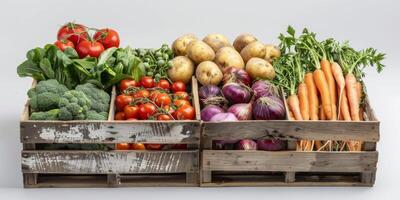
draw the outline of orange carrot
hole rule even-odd
[[[320,105],[319,112],[319,120],[326,120],[326,116],[324,111],[322,105]]]
[[[359,104],[357,90],[357,81],[355,77],[352,73],[348,73],[345,78],[346,85],[346,89],[348,101],[350,109],[350,114],[353,122],[354,121],[360,121],[359,114]]]
[[[297,95],[293,94],[294,95],[290,95],[287,100],[288,100],[288,105],[291,111],[292,111],[295,118],[295,120],[302,120],[302,116],[300,110],[299,100]]]
[[[346,93],[346,89],[342,94],[342,96],[340,104],[340,113],[342,117],[343,120],[347,121],[351,121],[352,119],[350,113],[348,102],[347,94]]]
[[[291,120],[295,120],[294,116],[292,111],[289,111],[289,117],[288,115],[289,118],[287,119]]]
[[[363,93],[363,89],[362,85],[360,81],[357,81],[356,85],[358,98],[359,108],[359,116],[360,120],[363,120],[363,108],[359,105],[361,105],[361,101]]]
[[[326,119],[330,120],[331,118],[332,120],[332,106],[331,102],[330,93],[327,81],[323,71],[319,69],[316,69],[313,73],[313,77],[318,90],[319,91],[322,102],[323,111],[325,112]]]
[[[307,87],[305,83],[300,83],[298,87],[298,93],[300,111],[302,116],[303,121],[304,120],[308,120],[310,119],[309,115],[309,111],[308,94]]]
[[[318,120],[318,111],[319,107],[317,89],[314,82],[312,73],[310,72],[305,74],[305,83],[307,88],[308,96],[309,110],[309,114],[310,120]]]
[[[341,105],[341,98],[342,98],[345,87],[345,79],[343,75],[343,72],[340,65],[338,63],[334,62],[331,63],[332,73],[338,87],[338,106],[336,107],[340,108],[338,110],[338,116],[340,116],[340,115],[341,109],[340,111]]]
[[[322,59],[320,63],[322,71],[324,72],[326,79],[328,85],[330,98],[331,104],[331,118],[332,120],[336,120],[337,119],[337,115],[336,96],[336,86],[335,81],[333,76],[332,71],[331,65],[329,61],[325,59]]]

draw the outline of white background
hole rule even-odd
[[[400,91],[399,70],[400,4],[394,0],[362,0],[357,1],[339,0],[256,1],[252,0],[230,1],[205,0],[191,1],[186,0],[142,1],[85,1],[81,0],[15,1],[6,0],[0,2],[0,82],[1,96],[0,110],[0,199],[83,199],[215,199],[219,198],[230,199],[251,199],[255,198],[270,199],[340,199],[400,199],[399,182],[400,178],[399,133],[399,113]],[[16,68],[25,58],[25,53],[31,48],[54,42],[58,28],[64,23],[72,20],[93,27],[110,27],[118,30],[122,39],[122,46],[129,45],[136,47],[157,47],[165,42],[169,44],[177,37],[185,33],[192,32],[203,38],[208,33],[216,32],[224,34],[232,40],[241,32],[250,32],[264,42],[276,43],[278,34],[286,30],[287,25],[292,24],[298,31],[305,26],[316,32],[322,37],[334,37],[339,40],[350,40],[352,45],[358,48],[374,47],[387,53],[386,68],[381,75],[370,69],[365,79],[372,104],[381,123],[381,140],[378,145],[379,155],[378,169],[375,187],[371,188],[133,188],[111,189],[22,189],[22,179],[20,169],[19,117],[26,99],[26,93],[32,79],[17,77]]]

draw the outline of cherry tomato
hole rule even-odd
[[[133,101],[134,99],[133,97],[125,94],[121,94],[117,96],[115,102],[117,109],[117,111],[122,111],[126,105],[127,105]]]
[[[174,119],[170,116],[166,114],[162,114],[157,116],[157,120],[165,121],[169,120],[173,120]]]
[[[77,45],[76,50],[80,57],[81,58],[83,58],[87,56],[94,57],[98,58],[103,51],[104,51],[104,48],[102,44],[98,42],[94,41],[82,41]]]
[[[146,148],[144,144],[142,143],[135,143],[131,144],[131,145],[130,149],[135,150],[145,150]]]
[[[170,148],[173,149],[187,149],[187,144],[175,144]]]
[[[125,91],[127,88],[134,87],[138,87],[139,85],[140,84],[136,81],[131,79],[125,79],[121,81],[119,85],[119,88],[121,92]]]
[[[139,113],[140,119],[144,119],[145,120],[149,118],[151,116],[156,113],[156,106],[151,103],[145,103],[139,106]]]
[[[133,118],[130,118],[126,119],[126,121],[137,121],[139,119]]]
[[[170,105],[167,105],[163,106],[163,109],[167,112],[171,114],[175,111],[174,110]]]
[[[177,91],[179,92],[175,92],[174,95],[174,99],[181,99],[189,101],[190,99],[190,97],[188,93],[183,91]]]
[[[135,99],[144,98],[148,98],[150,96],[150,92],[144,89],[140,90],[133,94],[133,96]]]
[[[161,150],[162,146],[161,144],[146,144],[146,149],[153,150]]]
[[[180,81],[177,81],[173,83],[172,86],[172,90],[174,93],[180,91],[184,91],[185,93],[186,89],[186,86],[184,82]]]
[[[178,108],[186,105],[190,106],[191,105],[189,101],[188,100],[180,99],[176,99],[173,101],[173,105],[177,107]]]
[[[115,30],[108,28],[103,28],[105,29],[101,29],[94,34],[94,38],[97,42],[98,41],[103,44],[103,46],[107,49],[111,47],[119,47],[120,41],[119,35]]]
[[[191,120],[195,118],[195,110],[192,106],[184,105],[176,110],[175,115],[176,115],[176,119],[181,120]]]
[[[150,99],[153,101],[155,101],[158,95],[162,93],[158,90],[152,90],[154,91],[150,92]]]
[[[152,77],[147,76],[143,76],[140,81],[140,85],[144,87],[145,88],[150,88],[154,87],[154,81]]]
[[[163,79],[159,80],[159,81],[156,86],[168,91],[169,91],[170,87],[170,84],[168,80]]]
[[[171,103],[171,99],[169,95],[165,93],[160,93],[160,95],[159,93],[155,99],[155,101],[156,105],[161,107],[165,105],[170,105]]]
[[[66,50],[65,49],[69,47],[71,48],[75,48],[75,47],[74,43],[68,40],[58,40],[53,44],[55,45],[62,51]]]
[[[129,150],[130,146],[130,144],[126,143],[117,143],[116,148],[118,150]]]
[[[126,118],[125,117],[125,113],[123,112],[117,112],[115,115],[115,120],[125,120]]]
[[[125,116],[125,118],[130,119],[128,118],[133,118],[137,119],[139,117],[138,112],[139,109],[138,106],[134,105],[135,106],[127,105],[126,105],[123,110],[124,110]]]
[[[77,24],[70,22],[63,26],[58,30],[57,37],[58,40],[70,40],[75,46],[81,42],[87,40],[88,36],[87,29],[85,26],[78,24]]]

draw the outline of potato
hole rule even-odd
[[[245,63],[250,59],[256,57],[260,58],[264,58],[266,53],[266,48],[264,44],[258,41],[254,41],[256,42],[251,43],[242,49],[241,53],[240,53]]]
[[[266,46],[265,44],[266,50],[266,54],[264,59],[271,63],[272,63],[273,60],[280,57],[281,53],[279,47],[276,46],[271,44],[267,44]]]
[[[219,49],[217,53],[216,54],[215,62],[221,69],[223,71],[225,67],[234,67],[242,69],[244,68],[244,62],[240,54],[232,47],[224,47],[220,49]]]
[[[214,51],[215,52],[217,52],[220,48],[224,47],[231,46],[231,45],[229,41],[224,35],[220,34],[209,34],[203,39],[203,43],[204,42],[210,46]]]
[[[198,40],[196,36],[194,34],[188,33],[190,34],[186,34],[178,38],[173,42],[172,47],[173,51],[175,55],[175,56],[186,55],[187,55],[187,46],[193,41]]]
[[[172,65],[170,69],[168,71],[168,76],[173,82],[178,81],[183,81],[184,83],[188,83],[193,75],[194,71],[194,65],[192,61],[188,58],[185,56],[176,56],[172,61]]]
[[[203,85],[218,85],[221,81],[223,77],[223,74],[219,67],[214,62],[210,61],[203,61],[205,62],[201,62],[197,67],[196,72],[196,77],[199,82]]]
[[[212,48],[202,41],[198,40],[196,41],[192,41],[187,48],[187,56],[193,61],[197,64],[202,62],[205,61],[210,61],[214,60],[215,56],[215,53]]]
[[[257,41],[257,39],[253,36],[250,34],[245,33],[238,36],[235,40],[233,44],[234,48],[239,52],[246,46],[251,43]]]
[[[266,79],[271,80],[275,78],[275,71],[272,65],[267,61],[263,59],[255,57],[256,58],[251,58],[247,63],[245,69],[249,74],[253,80],[258,79]]]

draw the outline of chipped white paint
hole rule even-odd
[[[41,129],[39,132],[40,139],[41,138],[45,140],[50,140],[56,142],[61,142],[70,141],[70,142],[74,141],[78,141],[83,139],[83,135],[81,131],[79,130],[84,127],[74,126],[67,131],[62,131],[58,130],[55,128],[46,127]]]

